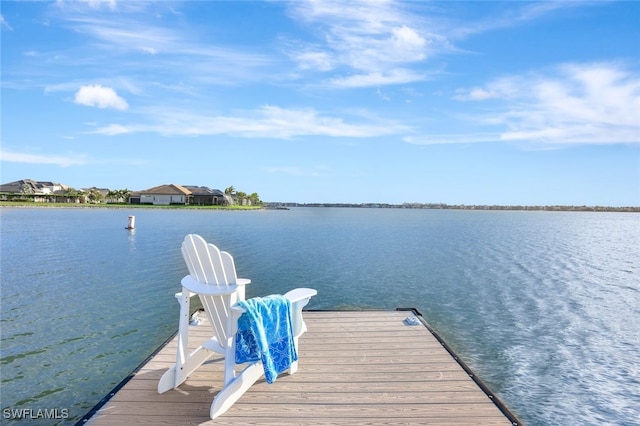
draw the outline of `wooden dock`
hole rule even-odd
[[[175,362],[176,339],[170,342],[148,362],[103,406],[85,423],[93,426],[123,425],[304,424],[371,424],[506,425],[517,424],[517,419],[494,398],[490,398],[423,324],[413,326],[402,323],[405,318],[414,316],[412,311],[312,311],[304,313],[308,331],[300,340],[299,371],[293,375],[282,374],[271,386],[261,379],[226,413],[214,421],[209,418],[210,405],[222,382],[222,358],[217,356],[205,364],[177,389],[159,395],[156,390],[159,376]],[[202,325],[192,328],[192,335],[206,338],[211,328]]]

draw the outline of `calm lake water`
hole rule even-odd
[[[485,382],[527,425],[638,424],[640,413],[640,214],[626,213],[466,211],[323,208],[295,208],[289,211],[190,211],[142,209],[1,209],[1,350],[0,355],[2,424],[18,424],[5,418],[8,409],[68,409],[67,423],[77,421],[177,329],[178,305],[173,296],[186,272],[179,250],[184,234],[197,233],[234,255],[239,276],[252,279],[247,297],[281,293],[301,285],[319,290],[309,309],[383,308],[417,307],[427,320]],[[136,214],[136,231],[125,230],[128,214]]]

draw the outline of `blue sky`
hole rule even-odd
[[[410,202],[462,204],[640,206],[640,1],[454,2],[398,1],[226,1],[152,2],[142,1],[87,1],[23,2],[1,1],[2,88],[1,183],[27,178],[58,182],[78,188],[96,187],[139,190],[170,183],[257,192],[264,201],[319,202]]]

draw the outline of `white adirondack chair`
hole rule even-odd
[[[234,262],[231,254],[219,250],[214,244],[207,244],[203,238],[195,234],[188,234],[182,244],[182,253],[190,273],[181,280],[182,292],[175,295],[180,304],[180,313],[176,362],[161,378],[158,387],[158,392],[162,393],[176,388],[185,381],[190,374],[217,352],[224,355],[224,385],[212,402],[210,413],[212,420],[225,412],[263,375],[264,370],[261,362],[250,363],[240,372],[236,372],[235,353],[235,336],[237,329],[237,323],[244,310],[234,305],[237,301],[245,299],[245,286],[251,282],[247,279],[237,278]],[[198,294],[213,329],[212,337],[192,351],[188,353],[188,334],[190,315],[190,297]],[[302,316],[302,310],[312,296],[317,294],[316,290],[305,288],[297,288],[283,295],[291,302],[292,327],[296,349],[300,335],[307,331]],[[297,371],[297,361],[289,369],[289,375]]]

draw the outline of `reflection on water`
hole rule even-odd
[[[135,235],[136,231],[135,228],[133,229],[128,229],[129,241],[129,249],[132,254],[136,252],[136,240]]]

